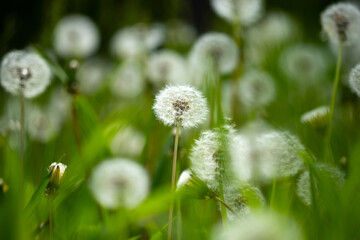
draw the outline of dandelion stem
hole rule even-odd
[[[20,180],[21,186],[23,186],[24,176],[24,170],[23,172],[24,166],[24,144],[25,140],[24,127],[24,107],[25,109],[24,102],[24,95],[22,91],[20,91],[20,106],[21,104],[20,111],[20,147],[19,151],[20,157]]]
[[[74,96],[72,103],[71,111],[72,125],[75,138],[76,143],[79,153],[80,155],[81,153],[81,140],[79,127],[78,123],[78,119],[77,114],[75,100],[76,96]]]
[[[324,157],[326,161],[334,162],[332,155],[331,146],[331,140],[332,130],[334,111],[335,107],[336,97],[340,76],[340,74],[342,59],[343,47],[343,43],[340,41],[339,45],[337,63],[336,67],[336,71],[334,79],[333,90],[332,94],[330,110],[329,117],[329,124],[327,130],[325,141],[325,146]]]
[[[223,124],[224,120],[222,108],[222,95],[221,97],[222,91],[222,83],[220,75],[217,73],[216,72],[217,82],[217,127],[221,126]]]
[[[276,178],[274,178],[272,185],[271,197],[270,202],[270,207],[273,207],[274,202],[275,198],[276,190]]]
[[[223,225],[227,225],[228,221],[227,216],[226,207],[225,203],[226,204],[224,200],[223,187],[221,180],[219,183],[219,197],[218,197],[220,201],[220,203],[223,203],[220,206],[222,219]]]
[[[169,211],[168,226],[168,230],[167,239],[169,240],[171,239],[172,227],[173,210],[174,204],[174,197],[173,195],[175,191],[175,177],[176,173],[177,153],[178,147],[180,128],[180,124],[177,124],[176,127],[176,133],[174,147],[173,159],[172,168],[171,187],[171,199]]]
[[[50,196],[50,200],[49,213],[49,220],[50,236],[50,240],[53,240],[53,196]]]
[[[229,210],[235,215],[238,217],[240,216],[227,204],[227,203],[217,196],[216,195],[215,200],[217,200],[219,202],[225,207]]]

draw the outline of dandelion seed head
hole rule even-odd
[[[345,45],[349,46],[358,43],[360,39],[359,35],[360,33],[360,12],[357,7],[352,4],[348,3],[337,3],[332,5],[331,5],[322,12],[321,17],[321,22],[323,30],[327,35],[330,40],[333,44],[337,45],[341,42]]]
[[[19,50],[15,50],[10,52],[4,56],[1,65],[1,83],[5,90],[12,94],[17,95],[21,92],[28,98],[32,98],[37,96],[43,92],[50,83],[51,72],[46,62],[37,54]]]
[[[351,90],[357,94],[360,98],[360,64],[358,64],[352,69],[350,74],[349,83]]]
[[[75,14],[66,16],[59,21],[55,28],[54,32],[54,36],[53,43],[55,50],[61,57],[66,58],[86,58],[95,53],[99,46],[100,42],[100,34],[98,29],[91,19],[86,16],[78,14]]]
[[[127,60],[120,65],[115,71],[112,75],[112,79],[110,91],[115,95],[123,98],[130,99],[135,97],[142,93],[145,88],[145,79],[141,69],[140,63],[135,60]]]
[[[297,223],[293,219],[286,216],[281,215],[277,213],[269,211],[255,211],[250,214],[243,216],[239,220],[231,222],[227,228],[223,228],[219,226],[214,229],[211,239],[216,240],[234,239],[241,240],[285,240],[290,239],[299,240],[303,239],[301,229]]]
[[[194,127],[204,122],[208,114],[207,103],[201,92],[189,86],[167,86],[157,94],[153,108],[158,119],[162,121],[165,125],[170,126],[175,126],[179,124],[184,128],[189,128]]]
[[[140,165],[128,159],[120,158],[115,158],[113,159],[107,159],[98,164],[94,169],[89,180],[89,188],[98,203],[108,209],[114,209],[121,207],[132,209],[138,206],[147,196],[149,192],[149,188],[150,184],[148,175],[145,169]]]
[[[301,121],[303,124],[307,124],[315,128],[320,128],[325,127],[328,123],[329,119],[330,109],[328,106],[320,106],[308,112],[304,113],[301,117]]]
[[[92,95],[90,94],[94,94],[100,90],[105,84],[106,77],[110,70],[110,66],[109,63],[102,59],[98,58],[93,58],[86,61],[82,64],[77,72],[76,76],[79,82],[81,91],[82,93]]]
[[[226,74],[232,72],[238,64],[239,56],[239,51],[237,46],[233,39],[226,34],[218,33],[212,32],[214,33],[208,33],[202,36],[197,40],[192,49],[189,58],[189,62],[193,72],[200,72],[200,74],[204,74],[211,69],[215,68],[220,74]]]
[[[112,153],[116,156],[139,157],[142,152],[145,145],[146,140],[144,135],[133,127],[129,125],[122,127],[115,135],[110,144],[110,149]]]
[[[312,204],[312,195],[311,186],[310,175],[309,171],[304,171],[300,176],[297,183],[297,194],[298,196],[304,204],[308,206]],[[316,165],[316,167],[321,173],[325,174],[330,177],[333,182],[339,186],[343,185],[345,181],[345,176],[343,172],[338,168],[334,166],[329,165],[329,164],[320,163]],[[318,192],[317,188],[313,192]],[[316,180],[315,182],[315,186],[316,188]]]
[[[148,61],[147,72],[149,79],[154,85],[160,86],[166,84],[185,84],[189,82],[189,78],[188,73],[187,64],[181,55],[173,51],[169,50],[161,50],[150,55],[150,57]]]
[[[231,23],[239,23],[242,25],[247,26],[252,24],[259,20],[262,16],[264,11],[264,6],[263,0],[212,0],[211,5],[214,11],[221,17],[227,21]]]
[[[247,107],[253,108],[266,106],[267,105],[274,100],[276,93],[276,88],[275,83],[272,77],[267,73],[262,71],[252,70],[244,75],[240,80],[239,89],[239,93],[238,95],[241,102]]]

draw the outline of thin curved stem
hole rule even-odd
[[[220,206],[221,213],[223,225],[227,225],[228,221],[226,209],[226,205],[227,205],[224,200],[223,187],[221,180],[219,183],[219,197],[217,197],[219,202],[222,203]]]
[[[226,202],[217,196],[216,195],[215,200],[217,200],[219,202],[230,211],[235,215],[238,217],[240,216],[226,203]]]
[[[53,240],[54,239],[53,232],[53,196],[50,196],[50,200],[49,215],[49,222],[50,236],[50,240]]]
[[[175,190],[175,177],[176,173],[177,155],[178,147],[180,128],[180,124],[177,124],[176,129],[175,141],[174,146],[173,160],[172,167],[171,187],[171,199],[169,211],[168,226],[168,230],[167,239],[169,240],[171,239],[172,227],[173,210],[174,206],[174,195],[173,197]]]
[[[332,156],[331,145],[331,139],[333,123],[335,105],[336,101],[336,96],[339,83],[342,60],[343,48],[343,43],[341,42],[340,41],[339,45],[337,61],[335,77],[334,78],[333,90],[332,94],[330,110],[329,119],[329,124],[327,130],[325,141],[325,147],[324,156],[326,161],[330,161],[332,162],[334,161]]]

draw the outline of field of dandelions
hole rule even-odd
[[[360,11],[356,3],[341,2],[330,5],[318,14],[319,27],[317,36],[307,36],[306,26],[284,10],[267,11],[263,0],[208,0],[220,26],[199,34],[193,25],[179,18],[164,22],[152,21],[135,23],[119,27],[108,43],[102,42],[102,31],[94,20],[84,14],[63,14],[51,30],[51,44],[30,41],[24,49],[8,49],[1,59],[0,148],[0,239],[180,239],[241,240],[360,239]],[[99,50],[100,43],[107,46],[107,51]]]

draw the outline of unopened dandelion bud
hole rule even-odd
[[[9,187],[6,183],[1,177],[0,180],[0,194],[7,192],[9,189]]]
[[[330,109],[328,106],[320,106],[322,107],[318,107],[308,112],[304,113],[301,117],[301,121],[304,125],[305,124],[309,125],[315,129],[320,129],[326,127],[327,123],[328,125]]]
[[[177,183],[177,191],[184,195],[192,197],[198,199],[209,199],[214,197],[215,193],[208,188],[206,184],[202,181],[189,169],[187,169],[182,172]]]
[[[58,163],[55,162],[51,164],[48,169],[49,173],[51,173],[49,182],[45,190],[45,194],[49,197],[55,194],[60,185],[67,168],[66,164]]]

